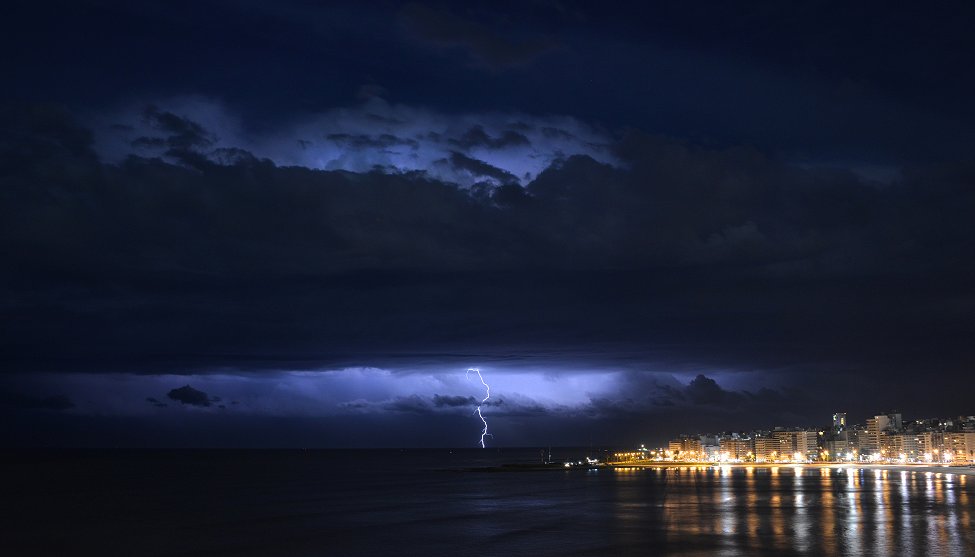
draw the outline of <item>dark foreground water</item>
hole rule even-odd
[[[538,450],[451,451],[163,451],[6,453],[3,478],[0,555],[269,555],[324,556],[423,555],[428,556],[725,555],[975,555],[975,478],[942,473],[804,468],[697,468],[642,470],[481,472],[459,471],[468,467],[538,459]]]

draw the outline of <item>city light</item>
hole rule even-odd
[[[927,464],[968,465],[975,467],[975,416],[962,416],[955,420],[922,420],[904,421],[899,413],[880,414],[866,420],[866,425],[849,423],[844,412],[834,414],[834,427],[830,429],[790,428],[777,427],[771,430],[697,435],[684,434],[670,441],[667,446],[651,452],[643,444],[637,452],[625,455],[625,459],[638,459],[641,452],[658,461],[729,464],[742,463],[809,463],[862,462],[878,464],[921,465]]]

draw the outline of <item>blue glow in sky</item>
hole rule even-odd
[[[222,149],[243,149],[260,158],[266,158],[281,166],[296,166],[324,170],[403,172],[422,171],[432,178],[467,186],[480,181],[495,184],[510,182],[525,185],[554,162],[575,155],[587,155],[601,162],[614,165],[617,161],[610,148],[612,138],[609,133],[569,116],[538,116],[516,113],[450,114],[429,109],[392,104],[376,97],[358,105],[306,115],[255,135],[246,121],[218,101],[199,97],[187,97],[140,102],[93,116],[97,148],[104,161],[119,162],[127,156],[164,156],[169,146],[165,141],[173,132],[146,115],[146,105],[200,125],[206,132],[206,143],[193,146],[201,153],[217,160]],[[495,167],[493,174],[451,163],[454,152]]]

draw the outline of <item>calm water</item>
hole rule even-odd
[[[467,467],[538,459],[538,451],[423,451],[187,451],[12,453],[4,455],[7,470],[3,479],[0,555],[287,555],[302,556],[383,555],[474,556],[557,555],[975,555],[975,477],[917,472],[799,468],[698,468],[642,470],[481,472],[460,471]]]

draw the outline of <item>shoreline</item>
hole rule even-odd
[[[610,468],[747,468],[808,468],[881,470],[901,472],[913,472],[951,474],[970,476],[975,476],[975,468],[967,465],[917,464],[840,463],[716,463],[704,462],[700,463],[690,462],[612,462],[605,465]]]

